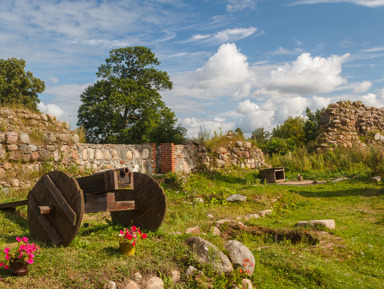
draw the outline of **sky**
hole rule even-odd
[[[239,128],[248,135],[261,126],[270,131],[291,116],[305,115],[306,107],[315,110],[341,100],[361,101],[366,105],[380,108],[384,106],[384,0],[160,0],[78,0],[0,0],[0,59],[15,57],[26,61],[26,69],[45,82],[46,90],[38,96],[41,102],[39,108],[42,112],[56,115],[58,119],[70,122],[71,128],[76,128],[81,93],[97,80],[96,71],[109,55],[112,49],[130,46],[146,46],[152,50],[161,63],[157,68],[168,73],[173,83],[173,90],[160,92],[166,105],[175,113],[179,123],[188,129],[187,137],[193,138],[202,132],[213,134]]]

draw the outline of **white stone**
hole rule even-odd
[[[226,200],[229,202],[245,202],[246,200],[246,196],[245,196],[238,194],[232,194],[234,195],[230,195]]]
[[[173,283],[174,284],[175,284],[179,283],[181,278],[181,274],[180,271],[174,269],[174,270],[171,271],[171,276]]]
[[[143,158],[144,159],[148,159],[149,155],[149,150],[148,149],[144,149],[142,154]]]
[[[308,225],[312,226],[316,226],[317,224],[322,225],[329,229],[335,229],[335,221],[331,219],[326,219],[328,220],[319,220],[301,221],[296,224],[296,225],[300,227],[304,227]]]
[[[260,211],[259,210],[258,214],[260,217],[264,217],[268,215],[272,214],[272,209],[268,209]]]
[[[212,234],[212,235],[216,236],[220,236],[220,230],[216,227],[212,227],[211,226],[210,231]]]
[[[103,152],[99,149],[96,149],[95,154],[95,159],[98,160],[102,160],[104,156]]]
[[[245,217],[248,219],[258,219],[260,216],[257,214],[250,214]]]
[[[154,276],[155,277],[151,277],[146,283],[146,289],[162,289],[164,288],[164,284],[163,280],[158,277]]]
[[[126,155],[126,159],[129,160],[130,160],[134,157],[133,156],[131,151],[127,151]]]
[[[27,133],[20,133],[19,137],[21,142],[21,143],[28,144],[30,143],[30,139]]]
[[[129,281],[125,284],[124,289],[140,289],[140,288],[135,281],[131,280],[127,280]]]
[[[112,281],[109,281],[106,285],[106,289],[117,289],[116,283]]]

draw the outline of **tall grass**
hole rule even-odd
[[[343,175],[353,175],[357,174],[367,176],[380,175],[384,175],[384,148],[380,146],[370,146],[362,147],[357,146],[350,148],[334,148],[333,150],[321,151],[310,153],[308,151],[305,147],[296,147],[294,151],[285,155],[277,155],[275,154],[271,156],[266,155],[266,163],[267,163],[273,166],[284,166],[288,172],[307,174],[317,174],[320,176],[326,176],[338,174]]]

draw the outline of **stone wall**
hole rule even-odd
[[[360,102],[341,101],[330,105],[326,109],[320,122],[321,126],[320,130],[320,134],[318,138],[318,142],[321,148],[330,148],[334,146],[341,146],[350,148],[355,145],[365,146],[367,143],[378,144],[384,144],[384,109],[380,109],[373,107],[366,106]]]
[[[242,167],[257,168],[264,165],[264,159],[261,150],[254,148],[250,142],[229,142],[229,145],[209,154],[205,147],[191,142],[185,145],[163,144],[122,145],[118,144],[92,144],[80,143],[80,137],[76,131],[69,131],[69,123],[57,121],[54,116],[31,112],[26,110],[13,110],[6,108],[0,108],[0,187],[9,187],[28,186],[32,185],[42,173],[52,170],[68,170],[72,172],[85,172],[90,173],[108,169],[127,167],[132,171],[149,174],[175,172],[184,172],[189,173],[199,168],[224,168],[230,165],[237,165]]]

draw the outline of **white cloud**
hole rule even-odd
[[[280,47],[274,51],[270,52],[270,54],[275,55],[296,55],[304,52],[303,49],[299,48],[296,48],[292,50],[289,50],[282,47]]]
[[[57,119],[61,119],[64,114],[64,111],[58,105],[54,104],[46,104],[42,102],[41,101],[38,105],[38,108],[42,113],[49,114],[56,116]]]
[[[366,94],[368,95],[361,96],[361,99],[364,104],[375,107],[380,108],[384,107],[384,89],[383,89],[376,95],[372,93]]]
[[[197,119],[194,117],[192,118],[188,118],[180,119],[179,121],[182,126],[188,129],[187,133],[187,137],[190,138],[197,137],[201,133],[207,134],[211,136],[215,133],[221,133],[219,132],[225,133],[230,130],[234,129],[234,122],[229,122],[224,118],[216,117],[211,120],[203,119]]]
[[[331,4],[338,3],[347,3],[354,4],[358,5],[365,6],[372,8],[383,6],[384,6],[384,0],[297,0],[299,1],[295,1],[293,4],[299,5],[300,4],[310,4],[329,3],[333,3]]]
[[[72,128],[76,127],[77,119],[77,112],[79,107],[81,103],[80,98],[81,93],[92,83],[86,83],[84,84],[71,84],[52,86],[48,86],[42,96],[48,95],[51,97],[51,101],[55,103],[58,107],[62,108],[62,115],[61,113],[60,118],[66,121],[70,122]]]
[[[220,31],[215,34],[210,34],[200,35],[202,34],[193,35],[191,39],[187,42],[202,41],[203,41],[207,43],[216,44],[231,42],[233,42],[250,36],[256,32],[258,28],[254,27],[251,27],[247,28],[238,28],[228,29],[221,31]]]
[[[342,56],[333,55],[327,58],[317,57],[313,57],[308,53],[302,53],[294,62],[285,64],[270,72],[269,78],[266,81],[265,86],[270,90],[276,90],[282,93],[311,94],[320,93],[325,93],[334,91],[336,87],[346,82],[346,80],[340,75],[342,70],[342,63],[349,57],[349,53]]]
[[[367,91],[367,90],[371,88],[372,84],[372,82],[368,81],[364,81],[359,84],[359,85],[354,88],[353,92],[356,94],[363,93]]]
[[[234,12],[246,10],[251,10],[255,8],[256,2],[255,0],[228,0],[228,4],[227,4],[226,8],[228,12]]]
[[[228,43],[230,44],[224,44],[220,46],[216,54],[213,55],[204,66],[196,71],[196,79],[199,87],[208,88],[237,85],[240,85],[245,82],[251,77],[246,56],[239,52],[235,44]]]

